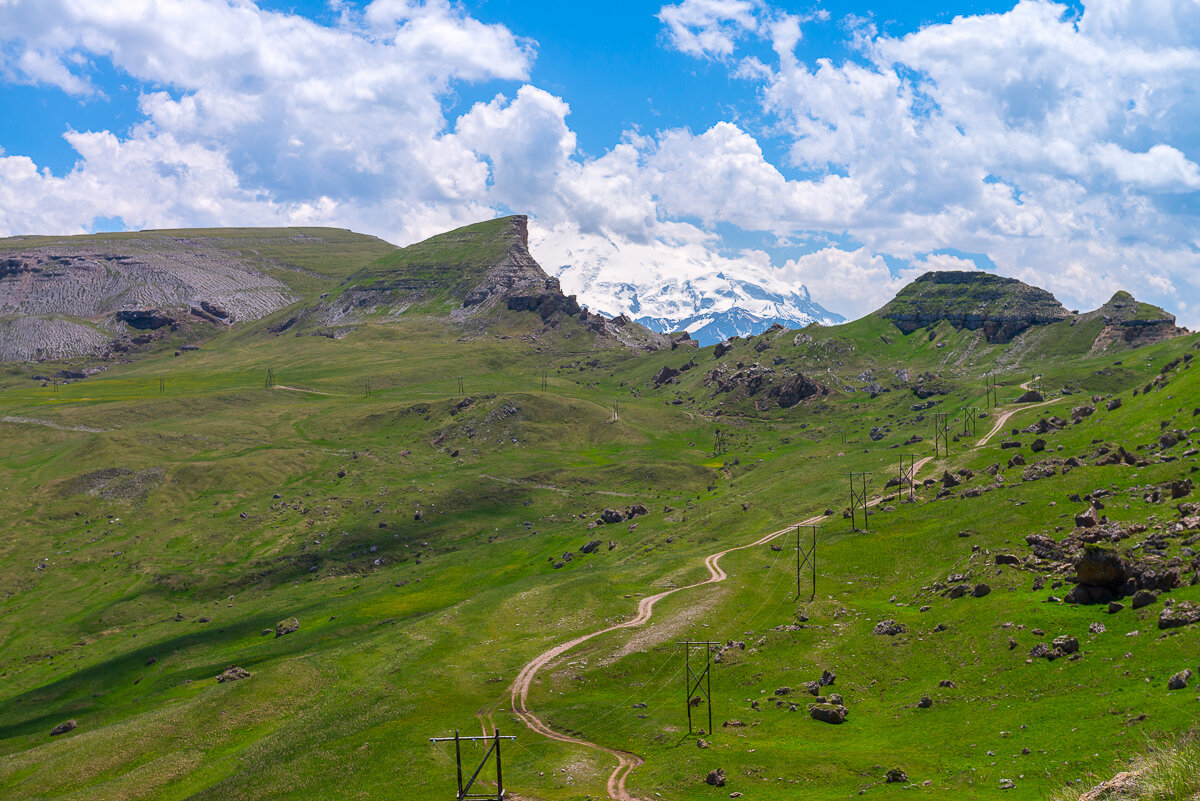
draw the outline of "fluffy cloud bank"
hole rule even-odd
[[[546,266],[615,264],[614,252],[637,260],[648,276],[735,269],[758,272],[767,284],[804,282],[817,301],[850,317],[870,311],[921,269],[973,266],[944,250],[986,254],[1001,272],[1046,286],[1071,305],[1093,307],[1119,286],[1181,312],[1184,322],[1198,322],[1200,108],[1192,96],[1200,74],[1200,6],[1190,2],[1093,0],[1080,15],[1044,0],[1022,0],[1006,13],[965,17],[896,37],[881,35],[868,22],[795,17],[758,0],[686,0],[661,7],[662,44],[724,69],[753,88],[755,126],[726,120],[701,131],[675,129],[627,134],[598,157],[580,154],[565,100],[528,83],[537,47],[500,25],[484,24],[448,0],[377,0],[362,7],[332,3],[339,16],[331,25],[260,8],[249,0],[0,0],[0,78],[86,98],[99,96],[93,63],[107,62],[139,87],[140,119],[125,131],[65,131],[79,158],[73,169],[55,176],[20,154],[0,155],[0,234],[86,231],[97,217],[120,217],[130,228],[195,225],[318,224],[352,227],[402,243],[508,210],[533,213]],[[800,58],[805,28],[844,24],[851,51],[842,61]],[[729,227],[804,246],[782,262],[759,250],[728,249],[719,231]],[[500,80],[504,92],[453,116],[456,86]],[[764,137],[787,158],[774,164],[763,149]]]

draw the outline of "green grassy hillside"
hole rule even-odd
[[[805,581],[797,599],[793,534],[725,556],[727,580],[664,597],[649,624],[600,635],[550,661],[531,684],[528,706],[556,731],[643,757],[627,781],[634,797],[816,799],[853,796],[990,798],[1009,780],[1011,798],[1035,799],[1108,773],[1152,737],[1186,731],[1200,710],[1196,689],[1167,690],[1168,676],[1199,667],[1200,624],[1159,630],[1160,612],[1200,600],[1194,580],[1199,520],[1164,488],[1196,471],[1197,337],[1180,337],[1113,357],[1046,338],[1000,345],[947,324],[906,334],[877,316],[836,328],[777,331],[734,343],[728,353],[682,348],[647,354],[600,346],[578,324],[545,330],[535,313],[505,311],[468,336],[448,320],[413,314],[367,321],[341,339],[234,329],[177,356],[165,349],[62,387],[30,382],[28,366],[0,371],[0,678],[0,797],[118,799],[440,798],[454,796],[453,750],[427,738],[499,729],[518,738],[503,754],[507,790],[524,799],[604,798],[613,756],[538,735],[512,715],[510,688],[523,666],[555,645],[633,617],[640,598],[707,579],[704,557],[831,510],[820,533],[816,598]],[[1087,496],[1102,504],[1125,558],[1175,565],[1181,584],[1140,609],[1064,603],[1075,572],[1061,560],[1037,558],[1026,537],[1073,537]],[[715,733],[688,736],[680,639],[735,642],[712,668]],[[871,496],[883,496],[905,453],[926,457],[917,503],[883,499],[864,532],[844,521],[848,471],[869,471]],[[810,718],[806,684],[831,670],[850,716],[836,727]],[[975,447],[1036,372],[1051,403],[1017,411],[990,442]],[[769,389],[801,373],[827,389],[785,407]],[[1030,650],[1063,634],[1077,638],[1079,658],[1032,658]],[[933,454],[933,414],[951,415],[950,454]],[[1092,411],[1040,435],[1022,431],[1050,415],[1069,421],[1076,406]],[[647,514],[595,526],[603,511],[638,506]],[[355,271],[329,259],[305,267],[332,278]],[[999,378],[1001,408],[987,406],[984,374]],[[990,586],[982,597],[946,595],[958,584]],[[886,618],[906,627],[895,637],[871,633]],[[1095,464],[1122,446],[1134,464]],[[250,672],[242,681],[216,681],[232,665]],[[944,490],[942,475],[965,469],[961,485]],[[728,782],[716,789],[702,779],[719,766]],[[300,629],[277,637],[275,624],[295,617]],[[903,769],[908,782],[884,783],[890,768]],[[775,372],[753,384],[753,364]],[[690,368],[657,383],[663,367]]]

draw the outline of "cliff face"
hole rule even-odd
[[[980,272],[931,272],[925,274],[901,290],[894,299],[876,313],[892,321],[905,333],[945,321],[961,329],[982,330],[990,343],[1005,343],[1031,326],[1049,324],[1068,318],[1071,314],[1048,292],[1013,279]]]

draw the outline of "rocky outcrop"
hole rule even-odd
[[[1070,314],[1049,292],[1012,279],[981,272],[929,272],[901,290],[894,299],[877,312],[906,333],[945,321],[959,329],[982,330],[988,341],[994,343],[1005,343],[1032,326],[1052,323],[1069,318]]]
[[[1096,353],[1108,350],[1114,346],[1139,347],[1189,333],[1186,329],[1175,326],[1176,318],[1164,310],[1153,305],[1139,302],[1128,292],[1118,291],[1111,299],[1097,310],[1079,316],[1078,323],[1085,323],[1097,319],[1103,320],[1104,326],[1093,342],[1091,352]]]

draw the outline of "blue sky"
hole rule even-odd
[[[1120,287],[1167,307],[1189,324],[1200,322],[1197,203],[1200,193],[1200,9],[1193,1],[772,3],[767,0],[697,0],[571,4],[502,0],[333,0],[147,0],[81,4],[58,0],[4,0],[0,10],[0,235],[197,225],[334,225],[376,234],[400,244],[498,213],[530,213],[536,257],[584,293],[599,282],[660,282],[723,271],[779,288],[806,285],[820,304],[848,316],[865,314],[925,269],[990,269],[1047,287],[1073,308],[1094,308]]]

